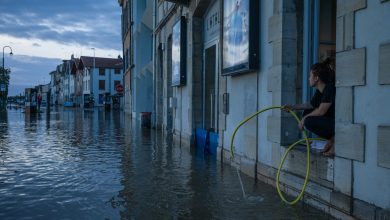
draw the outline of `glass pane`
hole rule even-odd
[[[322,61],[329,57],[335,56],[336,38],[336,0],[320,0],[319,25],[319,36],[318,57],[318,61]]]

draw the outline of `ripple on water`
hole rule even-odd
[[[84,111],[80,109],[60,109],[35,117],[30,117],[17,111],[9,111],[8,116],[0,121],[0,219],[167,219],[189,218],[206,219],[329,219],[314,209],[304,209],[300,206],[289,207],[281,203],[274,188],[254,181],[242,173],[240,178],[235,169],[221,164],[212,157],[197,154],[191,149],[174,145],[157,131],[140,128],[139,123],[121,113],[113,113],[96,110]]]

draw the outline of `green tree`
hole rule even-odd
[[[10,77],[10,73],[11,73],[10,69],[3,69],[3,67],[0,67],[0,107],[1,109],[5,109],[6,108],[8,92],[9,83]]]

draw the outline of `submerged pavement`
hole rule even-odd
[[[329,216],[307,205],[288,206],[281,201],[277,194],[276,189],[253,179],[239,172],[233,167],[222,164],[212,156],[202,154],[185,146],[173,145],[170,137],[163,137],[158,131],[142,128],[139,123],[121,112],[106,112],[101,110],[65,109],[53,109],[49,114],[27,115],[20,110],[10,110],[6,113],[0,114],[0,219],[178,219],[332,219]]]

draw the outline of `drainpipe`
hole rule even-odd
[[[152,53],[153,73],[153,90],[154,88],[153,95],[153,99],[152,97],[153,103],[153,111],[152,113],[153,117],[152,122],[152,126],[157,127],[157,107],[158,93],[157,84],[156,79],[157,81],[157,75],[156,70],[157,72],[156,63],[156,50],[155,52],[156,46],[156,37],[155,33],[156,23],[156,6],[157,2],[156,0],[152,0],[153,2],[153,28],[152,33],[153,37],[152,41]]]

